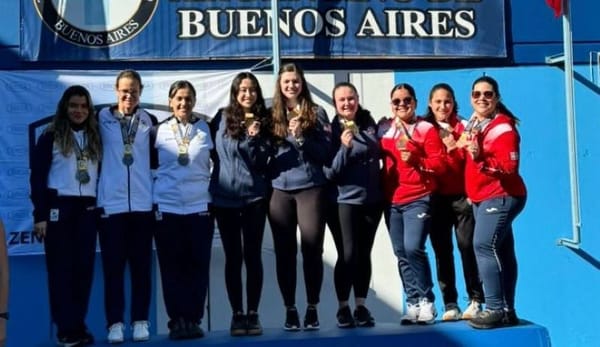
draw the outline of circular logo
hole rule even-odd
[[[118,45],[131,39],[143,30],[150,21],[157,7],[159,0],[33,0],[36,9],[43,22],[57,35],[66,41],[80,46],[91,47],[104,47]]]

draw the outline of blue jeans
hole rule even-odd
[[[512,222],[525,206],[526,197],[515,197],[508,196],[489,199],[473,205],[475,218],[474,247],[480,277],[483,283],[486,307],[493,310],[506,309],[514,309],[514,301],[517,276],[517,262],[515,254]]]
[[[391,205],[387,220],[390,236],[400,275],[407,297],[407,302],[413,304],[418,303],[420,299],[427,298],[431,303],[435,299],[432,289],[433,285],[430,266],[425,248],[425,243],[430,230],[431,219],[429,214],[430,208],[430,197],[426,196],[412,202],[400,205]]]

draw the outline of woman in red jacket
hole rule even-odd
[[[486,329],[503,326],[517,325],[519,321],[514,310],[514,301],[517,276],[517,263],[515,255],[512,222],[524,207],[526,199],[526,188],[519,173],[520,137],[516,129],[517,118],[501,103],[498,83],[490,76],[482,76],[475,81],[472,88],[471,99],[474,114],[465,131],[470,138],[458,140],[460,144],[464,143],[467,150],[466,173],[466,192],[473,204],[475,218],[474,247],[480,276],[482,280],[485,294],[486,309],[468,323],[475,328]]]
[[[437,128],[446,148],[446,154],[447,172],[436,178],[436,192],[432,195],[431,208],[432,223],[430,237],[431,243],[435,256],[438,282],[444,302],[444,313],[442,317],[442,321],[452,321],[462,319],[473,319],[481,310],[481,304],[483,300],[483,292],[478,273],[473,246],[473,236],[475,223],[472,206],[466,197],[464,183],[465,151],[457,147],[456,143],[464,131],[467,121],[458,116],[458,107],[453,89],[446,82],[434,85],[430,92],[428,110],[425,119],[433,124]],[[458,293],[456,287],[452,234],[454,229],[456,237],[456,243],[460,251],[466,290],[469,298],[469,305],[462,315],[458,303]]]
[[[407,297],[407,312],[401,319],[401,324],[432,324],[437,314],[433,304],[435,299],[432,290],[431,270],[425,249],[425,243],[430,227],[430,195],[434,189],[435,182],[433,177],[444,172],[444,146],[435,128],[431,123],[417,119],[415,113],[417,102],[413,87],[403,83],[395,86],[391,92],[391,101],[393,117],[380,123],[378,131],[384,159],[383,182],[384,191],[389,207],[386,212],[386,219],[394,251],[397,258],[399,271]]]

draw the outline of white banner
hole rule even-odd
[[[4,222],[7,234],[7,242],[10,255],[32,254],[44,252],[42,242],[33,233],[32,207],[29,197],[29,150],[54,113],[58,102],[63,92],[68,86],[76,84],[85,86],[90,92],[95,106],[115,104],[117,99],[115,92],[116,77],[119,71],[21,71],[5,72],[1,71],[0,76],[0,98],[2,106],[0,110],[0,216]],[[231,81],[239,71],[228,70],[207,72],[185,71],[139,71],[144,85],[141,102],[144,107],[161,119],[168,115],[168,89],[175,80],[188,80],[195,86],[197,94],[196,112],[212,117],[219,107],[225,106],[228,102]]]

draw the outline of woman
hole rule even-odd
[[[103,108],[98,115],[103,146],[103,159],[98,188],[98,207],[102,209],[99,237],[103,264],[105,307],[109,343],[119,343],[124,341],[124,322],[125,300],[124,285],[125,267],[129,265],[131,280],[131,312],[130,317],[133,327],[133,341],[144,341],[149,339],[149,326],[148,319],[152,285],[151,277],[152,241],[154,226],[152,207],[152,178],[150,166],[150,133],[152,126],[156,124],[156,118],[138,106],[143,87],[140,74],[132,70],[124,70],[117,76],[115,88],[118,101],[117,105]]]
[[[397,258],[399,271],[407,298],[407,311],[401,319],[401,324],[433,324],[437,314],[435,307],[431,272],[425,248],[425,242],[430,230],[430,196],[435,187],[434,176],[442,174],[445,168],[444,159],[444,146],[436,130],[432,124],[416,117],[415,113],[417,101],[413,87],[403,82],[393,87],[391,94],[391,101],[393,118],[385,121],[380,125],[379,132],[384,161],[383,180],[385,197],[389,206],[387,221],[394,252]]]
[[[32,200],[34,208],[34,231],[40,237],[44,238],[51,317],[57,328],[58,345],[64,346],[83,345],[93,343],[93,337],[87,329],[85,322],[93,278],[96,243],[97,216],[95,206],[99,162],[102,156],[100,136],[90,94],[84,87],[76,85],[66,89],[58,103],[57,109],[52,121],[39,138],[34,148],[30,179]]]
[[[332,99],[337,113],[332,122],[332,144],[337,151],[330,167],[325,170],[327,177],[336,185],[337,205],[333,218],[338,218],[338,222],[330,225],[338,256],[334,272],[334,280],[339,306],[337,314],[337,324],[339,328],[364,327],[371,327],[375,325],[375,321],[365,304],[371,277],[371,252],[375,235],[382,213],[382,194],[380,184],[380,173],[379,160],[381,155],[377,138],[376,124],[369,111],[360,106],[358,93],[353,83],[343,82],[334,86]],[[349,305],[350,289],[354,289],[355,309],[353,314]]]
[[[466,130],[470,137],[458,145],[466,147],[468,153],[466,164],[466,191],[468,198],[472,201],[475,218],[474,247],[479,273],[482,280],[485,293],[486,309],[468,322],[472,327],[483,329],[515,325],[519,323],[514,306],[517,275],[517,263],[515,254],[512,222],[523,209],[526,201],[526,187],[519,173],[520,137],[516,129],[517,119],[500,100],[500,93],[497,81],[487,75],[479,78],[472,84],[471,103],[475,113]]]
[[[225,277],[227,292],[233,314],[230,332],[233,336],[263,334],[258,314],[258,309],[263,282],[262,245],[270,184],[266,170],[270,152],[269,147],[270,119],[259,83],[252,73],[242,72],[235,77],[231,85],[229,105],[218,113],[211,122],[211,132],[215,148],[212,156],[214,165],[211,178],[210,189],[213,201],[213,211],[218,227],[225,254]],[[246,268],[246,286],[247,310],[244,312],[242,270],[243,263]]]
[[[465,152],[457,147],[456,142],[464,131],[467,122],[461,119],[457,114],[458,107],[453,89],[447,84],[441,83],[434,86],[430,91],[428,109],[425,119],[435,126],[445,146],[447,170],[445,174],[436,177],[437,186],[431,200],[431,242],[435,255],[438,281],[443,298],[445,311],[442,317],[442,321],[455,321],[461,319],[470,319],[476,316],[481,310],[481,304],[483,300],[483,292],[477,269],[473,245],[473,234],[475,225],[471,203],[466,197],[464,183]],[[455,283],[455,275],[452,234],[453,227],[455,231],[457,244],[461,255],[464,278],[469,301],[468,307],[462,314],[458,302],[458,295]]]
[[[296,255],[297,251],[296,230],[300,228],[303,268],[308,305],[304,319],[304,330],[315,330],[320,328],[317,309],[323,277],[323,263],[322,258],[325,223],[324,206],[324,188],[326,181],[322,167],[330,162],[330,126],[326,112],[313,102],[303,71],[296,64],[288,63],[281,67],[278,75],[272,110],[273,130],[275,145],[275,154],[270,163],[273,190],[269,204],[268,217],[272,229],[276,260],[277,278],[286,308],[286,317],[284,329],[288,331],[297,331],[301,328],[295,303],[296,277]]]
[[[153,189],[153,201],[156,207],[155,216],[157,224],[155,238],[161,274],[164,301],[169,319],[169,338],[174,340],[203,337],[204,333],[200,326],[203,317],[209,278],[209,266],[214,228],[208,210],[211,199],[208,190],[210,174],[210,151],[213,147],[207,123],[191,113],[196,103],[196,91],[189,81],[175,81],[169,89],[169,106],[173,115],[153,128],[152,135],[153,158],[158,158],[157,166],[153,163],[156,174]]]

